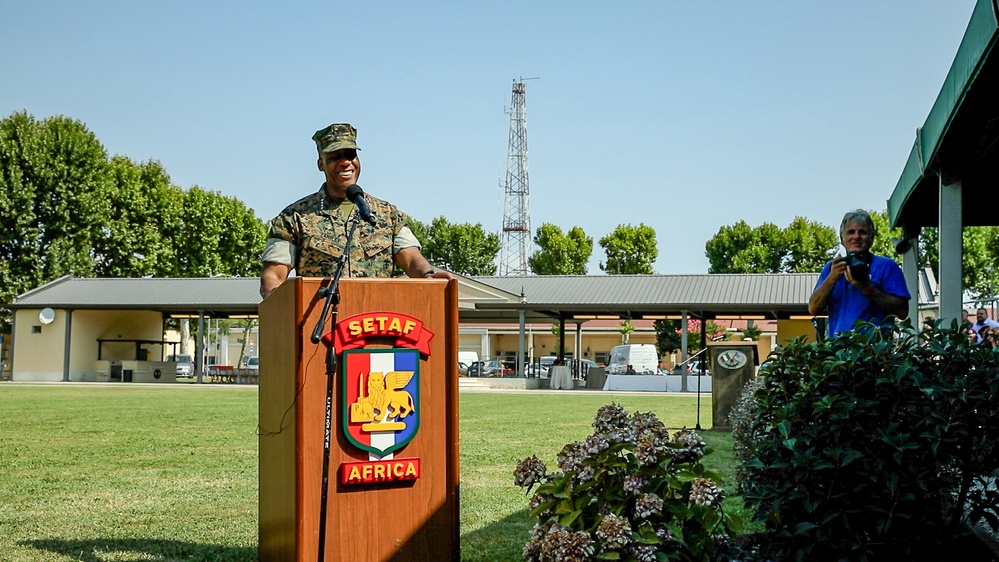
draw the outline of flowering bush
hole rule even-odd
[[[771,545],[779,541],[790,559],[905,560],[981,560],[968,554],[979,546],[968,535],[971,525],[986,525],[994,532],[999,530],[999,493],[994,476],[999,469],[999,353],[970,343],[959,328],[916,331],[903,324],[881,330],[869,325],[813,344],[799,338],[771,356],[766,376],[748,388],[732,417],[740,490],[747,506],[768,529]]]
[[[544,463],[535,456],[522,460],[514,472],[515,483],[529,492],[538,485],[529,502],[532,516],[538,520],[523,551],[523,559],[534,562],[571,562],[589,560],[622,560],[644,562],[675,560],[708,560],[720,551],[721,542],[742,527],[738,518],[722,510],[724,492],[714,483],[720,478],[701,465],[701,458],[710,452],[701,438],[691,430],[681,430],[672,435],[653,413],[636,413],[628,415],[619,404],[600,407],[593,422],[594,432],[584,440],[566,445],[556,457],[561,471],[549,473]]]

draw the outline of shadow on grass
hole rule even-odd
[[[460,535],[461,562],[484,562],[517,561],[522,560],[521,554],[535,520],[529,518],[529,512],[526,508],[515,512],[482,528]]]
[[[132,553],[139,556],[133,560],[137,562],[161,562],[187,560],[195,560],[209,562],[252,562],[257,560],[258,553],[256,548],[200,544],[176,540],[119,538],[115,539],[67,540],[49,539],[22,541],[17,544],[70,557],[73,561],[88,562],[104,562],[106,553]]]

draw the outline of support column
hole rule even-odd
[[[681,364],[686,362],[688,357],[688,333],[687,329],[688,323],[688,312],[684,310],[685,311],[681,311],[682,315],[681,322]]]
[[[960,322],[963,299],[962,243],[963,237],[962,200],[962,184],[960,180],[946,183],[942,176],[940,180],[939,253],[940,316],[948,327],[953,319]]]
[[[917,236],[909,239],[909,247],[906,251],[902,253],[902,268],[907,288],[911,297],[908,304],[908,318],[912,325],[918,330],[920,329],[919,308],[919,284],[920,268],[918,262],[918,251],[919,241]]]
[[[196,380],[199,384],[203,382],[204,374],[204,354],[206,343],[206,331],[204,311],[199,311],[198,324],[198,332],[197,343],[195,351],[195,364],[194,364]]]
[[[70,369],[71,347],[72,323],[72,309],[66,309],[66,318],[64,336],[64,350],[63,373],[63,381],[66,382],[70,381]]]
[[[559,319],[558,336],[558,359],[560,364],[565,364],[565,317],[560,315]]]
[[[525,344],[525,327],[526,323],[525,318],[526,312],[522,307],[518,312],[519,327],[518,334],[518,343],[517,364],[516,362],[518,376],[527,376],[525,359],[526,357],[525,351],[527,348]],[[523,305],[528,302],[522,288],[520,295],[520,303]]]

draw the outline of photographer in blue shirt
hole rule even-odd
[[[809,313],[817,316],[828,310],[828,335],[832,336],[851,329],[857,321],[869,322],[879,325],[890,315],[903,319],[908,315],[908,302],[911,297],[905,283],[903,273],[895,261],[889,258],[875,255],[869,251],[877,233],[872,218],[866,211],[858,209],[845,214],[840,229],[840,240],[847,252],[847,256],[838,256],[824,266],[809,301]]]

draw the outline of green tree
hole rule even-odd
[[[468,223],[454,224],[447,221],[444,216],[434,218],[429,227],[422,225],[416,226],[426,238],[423,242],[422,254],[432,263],[456,273],[475,276],[492,275],[496,273],[496,260],[501,245],[499,235],[492,233],[486,233],[481,224],[472,225]]]
[[[225,275],[238,276],[258,275],[260,268],[259,255],[263,249],[266,239],[267,225],[255,216],[254,212],[237,199],[224,196],[217,192],[194,186],[183,193],[181,223],[174,242],[178,250],[176,276],[188,277]]]
[[[963,273],[964,287],[975,299],[995,297],[999,289],[999,277],[999,227],[994,226],[985,227],[966,227],[963,232]]]
[[[835,252],[840,239],[836,230],[815,221],[810,221],[802,217],[795,217],[791,224],[783,230],[781,239],[785,249],[785,258],[779,271],[790,273],[804,273],[819,272]]]
[[[751,322],[743,332],[743,338],[748,338],[754,341],[758,341],[759,338],[762,334],[762,330],[757,326]]]
[[[593,239],[585,234],[581,227],[574,227],[566,234],[556,225],[549,223],[545,223],[536,230],[534,242],[540,249],[530,256],[528,260],[529,265],[534,273],[540,275],[585,275],[587,271],[587,263],[593,250]]]
[[[13,297],[63,275],[91,276],[96,266],[92,249],[109,217],[108,169],[106,151],[93,134],[81,122],[60,116],[38,121],[24,112],[18,112],[0,121],[0,258],[0,302],[11,302]],[[0,330],[4,330],[10,318],[5,315],[0,321]]]
[[[662,320],[655,320],[653,325],[656,333],[656,344],[659,355],[663,357],[670,355],[680,350],[682,344],[680,330],[682,321],[661,319]]]
[[[635,329],[632,323],[627,318],[620,323],[618,327],[618,331],[621,335],[621,344],[623,345],[628,344],[631,335]]]
[[[895,252],[894,245],[892,239],[902,236],[902,228],[890,228],[887,211],[876,211],[868,210],[874,223],[877,234],[871,248],[871,252],[877,255],[890,257],[901,265],[902,260],[902,256]]]
[[[430,226],[409,216],[408,226],[423,248],[425,249],[430,239],[429,227]]]
[[[170,185],[170,179],[163,167],[157,162],[137,164],[122,156],[114,156],[110,162],[110,220],[105,224],[95,245],[95,275],[102,277],[170,276],[175,273],[178,249],[173,242],[181,220],[182,191]]]
[[[722,226],[716,235],[705,244],[705,253],[709,263],[709,273],[779,273],[787,253],[781,230],[770,222],[755,228],[751,227],[744,221],[740,221],[733,226]]]
[[[185,191],[171,185],[165,170],[158,162],[138,164],[118,155],[111,159],[97,139],[82,123],[60,115],[39,121],[21,111],[0,121],[0,304],[10,302],[17,295],[67,274],[78,276],[169,276],[256,275],[259,271],[259,259],[266,237],[266,226],[240,201],[195,187]],[[8,330],[10,315],[0,316],[0,332]]]
[[[641,224],[638,226],[620,225],[612,232],[599,240],[600,246],[605,250],[606,262],[600,264],[600,269],[609,274],[650,274],[655,273],[652,266],[658,256],[658,252],[655,231],[651,227]]]

